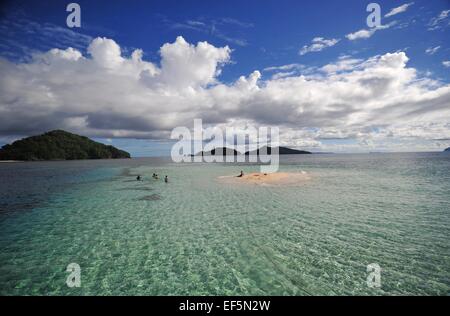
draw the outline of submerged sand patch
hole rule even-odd
[[[244,184],[267,185],[293,185],[302,184],[306,182],[311,179],[311,175],[303,171],[301,172],[287,172],[265,173],[252,173],[246,174],[242,177],[232,176],[224,176],[218,177],[218,180],[223,183],[236,184]]]

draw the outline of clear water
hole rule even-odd
[[[239,186],[220,183],[215,179],[220,176],[260,170],[256,165],[209,164],[175,164],[163,159],[140,159],[108,161],[39,162],[34,163],[0,164],[0,295],[7,295],[248,295],[449,295],[450,288],[450,155],[438,153],[386,154],[287,156],[282,157],[281,171],[305,171],[313,174],[313,180],[298,187]],[[81,266],[81,288],[68,288],[66,266],[73,261]],[[381,288],[367,287],[367,266],[370,262],[381,265]],[[152,172],[169,176],[170,184],[151,179]],[[134,181],[137,174],[144,175],[144,182]]]

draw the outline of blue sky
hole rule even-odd
[[[376,1],[381,6],[382,24],[388,26],[365,37],[350,40],[349,35],[369,28],[366,24],[366,6],[371,1],[250,1],[77,1],[81,5],[82,19],[82,28],[68,29],[65,23],[68,12],[64,11],[68,1],[7,1],[1,5],[0,25],[2,32],[0,43],[0,55],[10,63],[23,64],[31,63],[35,54],[43,53],[55,48],[63,50],[70,46],[80,51],[83,56],[89,56],[88,47],[93,38],[102,37],[111,39],[120,46],[122,56],[129,59],[134,49],[143,49],[142,59],[158,67],[162,67],[160,49],[164,43],[173,43],[178,36],[182,36],[186,42],[194,45],[202,40],[217,48],[228,46],[230,50],[229,57],[214,77],[203,89],[215,84],[232,85],[242,76],[248,78],[253,71],[259,71],[261,85],[267,84],[269,80],[303,75],[312,77],[318,69],[326,65],[336,64],[339,60],[349,60],[351,66],[388,53],[403,52],[407,55],[407,67],[415,69],[416,76],[412,81],[427,78],[433,80],[435,87],[446,87],[450,82],[449,64],[445,62],[450,60],[450,31],[448,13],[450,2],[445,0]],[[112,131],[101,133],[96,129],[90,136],[102,141],[120,144],[137,156],[164,152],[165,147],[154,140],[162,137],[141,137],[145,140],[133,140],[137,136],[116,137]],[[311,136],[316,143],[295,144],[317,151],[360,151],[355,147],[334,147],[329,144],[361,144],[361,131],[348,132],[347,128],[340,127],[338,134],[349,132],[344,136],[335,137]],[[418,150],[430,150],[448,144],[445,139],[450,137],[445,128],[439,130],[444,141],[436,145],[436,136],[419,137],[415,142]],[[20,136],[26,136],[27,132],[11,126],[8,130],[1,130],[0,142],[5,143]],[[336,123],[325,124],[301,125],[304,131],[315,129],[337,127]],[[361,149],[363,151],[392,150],[381,141],[373,147]],[[148,152],[135,148],[143,142],[150,145]],[[405,9],[386,17],[391,10],[406,4]],[[430,121],[428,127],[435,123],[445,127],[447,122]],[[405,146],[412,146],[403,132],[400,140],[405,139]],[[358,123],[358,128],[365,129],[373,125]],[[161,131],[162,127],[148,123],[156,130]],[[314,43],[319,44],[317,49],[310,50]],[[296,122],[285,125],[292,129]],[[415,119],[411,126],[420,121]],[[262,119],[259,123],[268,123]],[[236,119],[236,115],[228,119]]]
[[[372,1],[351,0],[345,1],[260,1],[256,0],[236,1],[138,1],[78,1],[82,10],[82,28],[75,31],[93,37],[102,36],[111,37],[129,50],[140,47],[145,53],[144,58],[157,62],[159,61],[158,51],[162,43],[171,42],[180,34],[189,42],[207,41],[217,46],[229,45],[233,50],[233,65],[224,68],[221,79],[227,82],[234,80],[244,73],[277,65],[296,63],[303,63],[314,66],[326,64],[342,54],[354,53],[355,56],[363,58],[407,48],[411,61],[411,65],[423,71],[432,71],[446,82],[450,81],[450,72],[442,66],[442,60],[449,59],[450,51],[448,40],[450,33],[448,28],[439,29],[431,35],[427,28],[429,21],[444,10],[448,10],[450,6],[448,0],[418,1],[379,1],[383,15],[401,4],[415,2],[408,10],[392,17],[382,18],[382,25],[395,21],[399,23],[409,23],[408,27],[380,32],[368,40],[353,41],[343,40],[337,45],[318,54],[308,54],[300,57],[298,52],[301,47],[310,43],[311,39],[318,36],[329,38],[342,38],[347,34],[366,27],[366,5]],[[67,1],[19,1],[8,1],[4,8],[7,15],[19,15],[41,23],[51,23],[65,28],[66,15],[65,8]],[[19,40],[16,35],[13,40],[19,41],[28,46],[45,50],[55,47],[63,49],[67,47],[63,43],[53,42],[41,43],[29,36]],[[431,56],[425,53],[427,48],[441,46],[440,50]],[[195,25],[196,21],[205,25]]]

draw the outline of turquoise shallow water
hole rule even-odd
[[[415,154],[317,155],[282,157],[281,171],[306,171],[312,175],[312,180],[297,187],[238,186],[217,182],[216,177],[259,170],[256,165],[210,164],[176,164],[164,159],[138,159],[114,161],[86,161],[8,164],[0,164],[0,294],[39,295],[338,295],[450,295],[450,155],[435,153]],[[66,267],[73,261],[81,266],[81,288],[68,288]],[[372,262],[381,266],[381,288],[369,288],[366,283],[367,273],[366,268]],[[150,179],[153,172],[169,176],[170,184]],[[144,182],[134,181],[136,174],[144,175]]]

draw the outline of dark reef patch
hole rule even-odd
[[[157,194],[153,194],[151,195],[145,196],[141,198],[140,198],[137,200],[144,201],[154,201],[161,200],[161,196]]]
[[[117,191],[152,191],[153,189],[154,188],[144,187],[133,187],[129,188],[119,188],[115,190]]]

